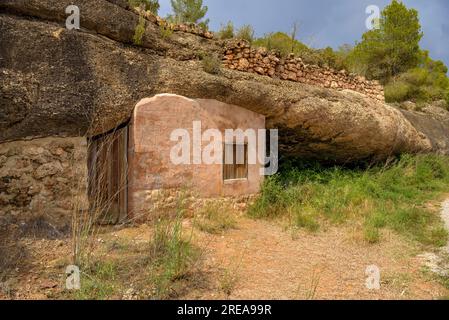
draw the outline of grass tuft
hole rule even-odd
[[[157,222],[150,245],[150,280],[153,286],[154,297],[161,299],[172,297],[172,292],[176,282],[187,278],[194,264],[198,257],[199,252],[192,245],[190,239],[185,240],[183,234],[182,218],[178,216],[175,220],[167,219],[162,219]]]
[[[210,203],[200,210],[200,211],[196,217],[194,223],[197,228],[202,231],[212,234],[219,234],[225,231],[236,228],[237,223],[234,217],[234,213],[232,209],[228,206],[218,203]]]

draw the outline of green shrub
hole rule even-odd
[[[410,100],[416,102],[448,101],[449,81],[445,73],[440,73],[446,69],[438,71],[432,70],[429,65],[426,66],[412,69],[402,74],[385,85],[385,96],[387,102],[401,102],[406,100]]]
[[[152,283],[156,298],[167,298],[175,282],[186,277],[199,254],[192,245],[190,239],[185,239],[183,233],[182,216],[180,215],[174,219],[168,218],[159,220],[156,224],[152,238],[150,242],[150,282]]]
[[[245,40],[251,43],[253,42],[255,33],[253,27],[249,25],[244,25],[238,30],[235,36],[235,38]]]
[[[220,74],[221,70],[221,60],[217,55],[213,54],[206,54],[201,56],[202,60],[202,66],[204,71],[211,74]]]
[[[387,84],[384,88],[385,98],[386,102],[401,102],[405,101],[409,99],[411,89],[409,85],[407,83],[400,81],[396,81],[398,82],[392,82]]]
[[[223,25],[219,31],[217,33],[218,38],[223,40],[227,39],[231,39],[234,38],[234,26],[232,22],[230,21],[225,25]]]
[[[152,12],[154,15],[158,15],[158,12],[160,8],[160,5],[158,0],[129,0],[128,2],[131,6],[136,7],[142,7],[144,10]]]
[[[133,41],[135,45],[142,45],[143,41],[143,37],[145,33],[145,19],[143,16],[139,16],[139,20],[138,24],[135,29],[135,32],[133,37]]]
[[[93,263],[92,264],[81,277],[81,290],[74,292],[74,298],[80,300],[104,300],[109,299],[112,295],[117,293],[119,288],[115,287],[115,280],[117,275],[118,267],[113,261],[102,261],[98,260]]]
[[[297,40],[293,40],[290,36],[285,33],[281,32],[277,32],[275,33],[271,33],[267,34],[263,37],[257,39],[253,41],[254,46],[259,47],[264,47],[270,50],[275,50],[279,52],[282,56],[286,56],[291,53],[298,55],[304,50],[306,50],[307,46]]]
[[[163,39],[166,39],[171,37],[173,33],[173,31],[170,26],[166,25],[161,25],[160,27],[159,25],[160,32]]]

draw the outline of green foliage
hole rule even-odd
[[[145,32],[145,19],[143,16],[139,16],[139,22],[135,29],[135,32],[133,37],[133,41],[135,45],[142,45],[143,41],[143,37]]]
[[[207,27],[209,20],[200,21],[206,14],[208,10],[208,6],[203,6],[203,0],[171,0],[171,5],[174,13],[171,19],[177,23],[195,23],[197,24],[202,23],[202,26],[207,29]]]
[[[142,7],[144,10],[152,12],[154,15],[158,15],[158,12],[160,8],[159,0],[128,0],[129,4],[134,7]]]
[[[410,96],[411,88],[407,83],[400,81],[394,81],[387,83],[384,88],[385,98],[386,102],[399,102],[406,101],[408,100]]]
[[[260,47],[264,47],[270,50],[274,50],[279,51],[282,56],[286,56],[291,53],[299,55],[304,51],[308,49],[306,45],[295,39],[293,39],[285,33],[281,32],[274,33],[270,33],[261,38],[259,38],[254,41],[254,45]]]
[[[232,22],[230,20],[226,25],[222,25],[221,29],[217,32],[217,34],[218,38],[222,39],[222,40],[235,38],[234,37],[234,26]]]
[[[423,35],[416,10],[407,8],[403,3],[396,0],[392,0],[391,4],[386,7],[382,12],[379,23],[381,28],[366,32],[362,37],[362,41],[356,45],[355,49],[351,55],[351,62],[362,63],[366,66],[366,77],[380,80],[385,83],[391,78],[399,74],[417,66],[420,56],[420,50],[419,43]]]
[[[171,37],[173,33],[173,31],[170,27],[170,26],[165,25],[161,25],[160,27],[159,25],[160,32],[163,39],[166,39]]]
[[[202,66],[204,71],[210,74],[219,74],[221,71],[221,60],[217,55],[213,54],[205,54],[201,56],[202,62]]]
[[[386,102],[399,102],[409,100],[416,102],[424,102],[441,100],[445,100],[449,107],[449,102],[448,98],[449,92],[449,78],[446,76],[447,68],[442,61],[435,61],[429,58],[428,52],[424,51],[421,57],[419,66],[411,69],[395,78],[386,85],[385,90]]]
[[[242,39],[247,41],[251,43],[253,42],[255,33],[253,27],[250,25],[243,25],[236,33],[235,37],[239,39]]]
[[[115,279],[117,275],[118,267],[113,261],[102,261],[98,260],[90,266],[86,273],[81,274],[81,290],[75,291],[74,298],[78,300],[105,300],[110,298],[113,294],[117,292],[119,288],[115,285]]]
[[[191,244],[191,240],[184,240],[183,233],[182,218],[179,216],[174,219],[168,218],[157,221],[150,245],[150,254],[151,258],[150,273],[150,280],[153,286],[156,298],[163,299],[169,297],[171,289],[175,282],[186,277],[192,265],[199,254]]]
[[[409,156],[407,154],[389,166],[371,168],[366,170],[350,170],[337,167],[333,168],[318,167],[301,169],[292,169],[284,173],[266,179],[259,198],[249,209],[248,214],[255,218],[273,218],[287,216],[294,226],[314,231],[319,228],[319,221],[324,220],[332,223],[343,223],[350,219],[363,220],[363,232],[366,242],[373,243],[380,241],[382,228],[388,228],[425,245],[440,246],[446,244],[447,234],[442,228],[442,223],[437,213],[431,212],[422,205],[440,193],[446,192],[449,181],[449,157],[430,155]]]
[[[305,63],[310,64],[314,64],[322,67],[327,66],[325,67],[330,67],[336,70],[341,70],[346,68],[345,60],[346,54],[341,48],[339,51],[335,51],[330,47],[323,49],[310,49],[306,50],[301,53],[301,57]]]
[[[278,32],[274,33],[268,34],[261,38],[256,39],[253,43],[255,46],[264,47],[270,50],[277,50],[284,58],[290,54],[294,54],[296,56],[301,57],[304,62],[308,64],[312,64],[324,67],[325,66],[340,70],[345,68],[345,59],[348,54],[348,49],[347,45],[336,51],[329,47],[322,49],[316,49],[310,48],[301,42],[282,32]]]

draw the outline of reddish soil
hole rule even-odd
[[[238,229],[225,231],[222,235],[213,235],[195,231],[193,240],[196,245],[203,249],[202,262],[198,269],[204,276],[204,283],[197,283],[180,298],[193,299],[434,299],[449,295],[448,291],[435,278],[423,271],[423,263],[417,256],[420,252],[415,245],[392,233],[384,233],[382,241],[376,245],[370,245],[363,242],[359,228],[355,226],[334,226],[313,234],[302,231],[293,232],[283,227],[280,223],[271,221],[257,221],[242,217],[238,219]],[[57,299],[64,298],[64,270],[70,259],[70,240],[53,240],[21,239],[20,244],[27,251],[23,261],[10,274],[7,281],[0,290],[0,299]],[[99,246],[108,247],[115,240],[131,242],[137,245],[148,242],[152,229],[145,225],[120,229],[110,228],[99,236]],[[377,265],[381,271],[381,290],[368,290],[365,285],[366,278],[365,271],[369,265]],[[188,220],[184,223],[188,228],[192,222]]]

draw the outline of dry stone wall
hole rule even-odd
[[[243,40],[228,42],[225,48],[225,54],[223,60],[224,67],[234,70],[246,72],[254,73],[284,80],[288,80],[338,90],[349,89],[366,95],[376,100],[384,102],[384,93],[383,88],[378,81],[370,81],[361,76],[349,73],[344,70],[338,71],[325,67],[321,67],[314,65],[307,65],[299,58],[292,55],[286,58],[282,58],[279,53],[273,51],[269,51],[264,48],[252,48],[248,42]]]
[[[196,24],[192,23],[183,23],[179,24],[171,23],[164,19],[156,15],[149,11],[143,11],[137,7],[132,9],[137,13],[144,16],[148,20],[162,28],[172,31],[175,31],[189,33],[203,37],[207,39],[214,39],[214,33],[204,29],[200,26]]]
[[[229,197],[222,197],[206,198],[201,196],[197,193],[184,189],[159,189],[155,190],[148,190],[140,192],[141,206],[147,209],[137,214],[133,214],[132,220],[138,223],[143,223],[155,221],[160,218],[170,216],[175,217],[181,214],[184,217],[193,217],[204,209],[210,206],[217,206],[223,209],[223,213],[230,214],[230,211],[239,214],[243,214],[251,204],[253,204],[257,195],[245,195]]]
[[[41,217],[59,227],[63,227],[70,223],[72,213],[75,207],[81,210],[87,209],[87,151],[86,138],[43,138],[29,141],[18,141],[0,144],[0,218],[8,216],[20,221],[26,222],[35,217]]]

